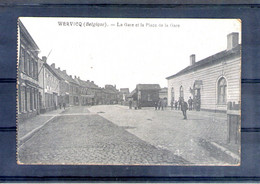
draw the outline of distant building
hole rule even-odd
[[[127,101],[127,96],[130,94],[129,89],[130,88],[120,88],[120,99],[123,101]]]
[[[187,102],[190,96],[194,102],[194,107],[198,110],[207,110],[217,112],[226,112],[227,108],[227,102],[231,102],[240,103],[240,95],[241,89],[240,85],[241,69],[241,46],[238,41],[239,37],[238,33],[232,33],[227,36],[227,49],[197,62],[196,62],[195,58],[195,54],[190,56],[190,65],[185,68],[179,72],[173,75],[166,78],[168,81],[168,105],[172,99],[176,100],[183,99]]]
[[[18,29],[20,38],[19,42],[19,46],[18,77],[17,83],[18,89],[18,118],[20,122],[30,117],[32,117],[39,113],[39,93],[38,70],[38,62],[39,58],[38,57],[39,49],[37,45],[29,33],[20,20],[18,22]]]
[[[70,86],[69,79],[70,81],[68,74],[67,76],[66,70],[61,71],[60,68],[55,68],[55,64],[51,64],[51,67],[54,72],[60,77],[59,84],[59,93],[58,104],[63,106],[64,103],[66,106],[70,104],[69,101],[70,97],[69,99]]]
[[[130,93],[128,97],[132,99],[132,100],[138,102],[136,103],[141,105],[141,107],[150,107],[154,106],[155,102],[158,102],[159,98],[159,93],[160,89],[161,89],[159,84],[138,84],[134,90]]]
[[[60,86],[59,86],[61,78],[57,75],[55,71],[47,64],[47,59],[46,57],[42,57],[42,59],[39,59],[39,82],[40,90],[39,88],[40,96],[39,100],[40,104],[40,112],[42,113],[46,113],[44,112],[49,111],[57,109],[59,105],[58,97],[60,96]]]
[[[78,81],[78,82],[80,86],[80,105],[96,105],[100,104],[101,98],[101,88],[100,88],[92,81],[90,82],[89,80],[85,81],[80,79],[79,77],[75,77],[74,80]]]
[[[168,98],[168,88],[166,87],[162,88],[161,88],[159,92],[159,98],[167,100]]]
[[[119,95],[119,90],[117,90],[115,84],[114,86],[112,85],[108,85],[108,84],[104,86],[106,87],[102,89],[102,94],[103,104],[117,104],[119,100],[120,94]]]

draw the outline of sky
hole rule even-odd
[[[92,18],[50,18],[28,17],[22,17],[20,19],[40,49],[39,57],[48,56],[47,63],[50,64],[55,63],[55,66],[67,71],[68,75],[79,76],[81,79],[94,81],[98,86],[103,87],[107,84],[116,85],[117,88],[129,88],[131,92],[136,86],[136,84],[158,84],[162,87],[167,87],[167,82],[166,77],[171,76],[189,65],[191,53],[196,55],[196,62],[226,49],[227,45],[227,35],[232,32],[239,32],[241,42],[241,22],[237,19],[164,19],[160,18],[152,19],[140,19]]]

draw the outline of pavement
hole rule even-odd
[[[139,110],[129,109],[125,106],[115,105],[101,105],[89,107],[72,107],[65,110],[59,110],[40,115],[21,123],[18,122],[18,145],[17,149],[18,153],[18,163],[23,164],[86,164],[119,165],[125,164],[132,165],[235,165],[239,164],[239,144],[227,143],[227,129],[226,114],[191,111],[187,111],[188,120],[183,120],[182,112],[168,109],[161,111],[156,111],[152,108],[143,108]],[[234,149],[231,152],[226,146],[230,146]]]
[[[202,111],[187,111],[188,120],[184,120],[183,117],[182,112],[178,110],[171,110],[168,108],[163,111],[159,110],[155,111],[153,107],[146,107],[138,110],[130,109],[126,106],[115,105],[113,106],[94,106],[89,108],[90,112],[95,112],[119,126],[126,127],[128,131],[143,140],[159,148],[165,148],[189,161],[190,162],[197,165],[223,165],[238,164],[240,156],[240,149],[239,144],[227,144],[227,119],[226,114]],[[230,146],[231,147],[233,152],[229,151]],[[213,153],[219,153],[217,154],[211,154]]]

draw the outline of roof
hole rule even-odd
[[[160,90],[161,89],[159,84],[137,84],[136,89],[139,90]]]
[[[56,77],[60,80],[63,78],[59,77],[61,76],[56,73],[58,72],[55,72],[53,68],[46,63],[43,63],[44,66]]]
[[[54,72],[56,72],[57,75],[61,77],[59,78],[61,78],[71,83],[78,84],[77,81],[76,81],[72,78],[69,76],[64,72],[51,66],[51,68],[52,68]]]
[[[93,83],[95,82],[85,81],[78,78],[74,80],[77,80],[79,83],[79,85],[83,86],[83,87],[95,89],[99,89],[99,87],[95,84]]]
[[[30,34],[26,28],[23,24],[21,20],[19,19],[18,23],[20,28],[21,34],[23,33],[24,38],[26,38],[31,44],[34,48],[35,49],[37,50],[35,51],[39,51],[39,48]]]
[[[194,64],[187,67],[177,73],[166,78],[166,79],[170,79],[181,75],[195,70],[199,69],[208,65],[217,63],[221,61],[221,59],[223,59],[227,57],[236,56],[234,55],[239,55],[241,51],[241,46],[240,44],[234,48],[230,50],[225,50],[208,57],[204,59],[194,63]]]
[[[105,93],[116,94],[117,92],[113,90],[105,88],[102,88],[102,91]]]

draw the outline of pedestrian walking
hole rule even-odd
[[[61,110],[61,103],[59,103],[59,106]]]
[[[183,113],[184,119],[187,119],[187,113],[186,115],[188,108],[188,106],[187,101],[186,103],[183,99],[181,102],[181,110]]]
[[[191,111],[193,108],[193,101],[190,96],[188,102],[189,107],[189,111]]]
[[[63,103],[63,107],[65,111],[66,108],[66,103]]]

